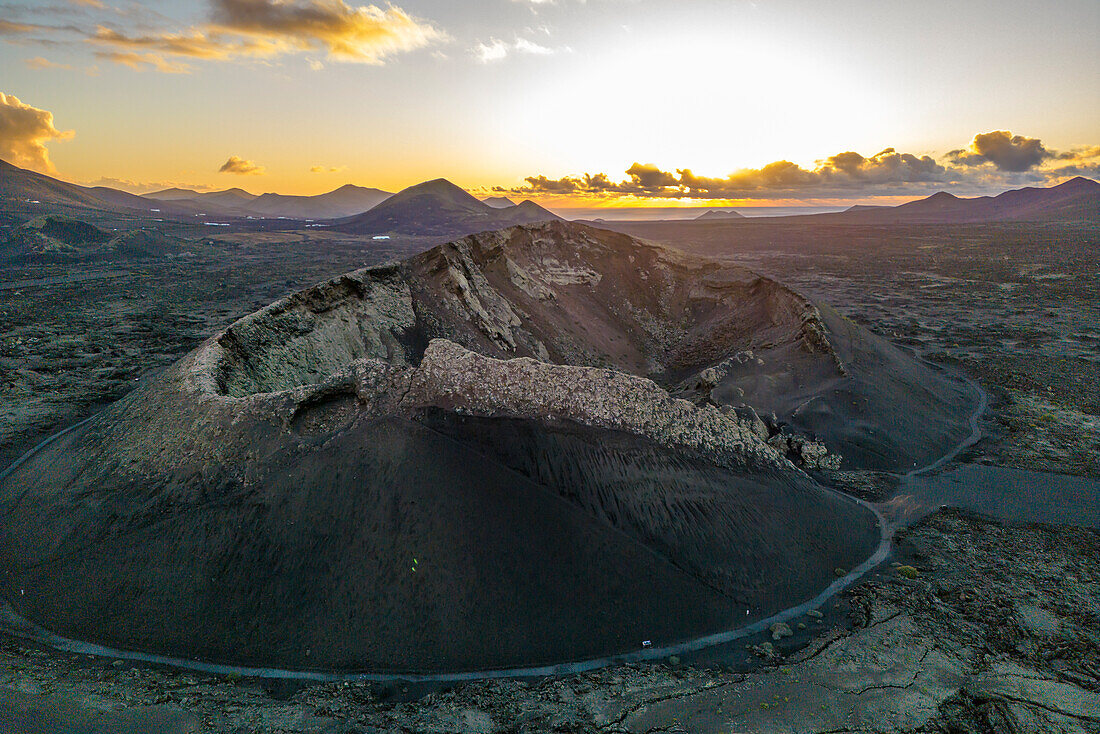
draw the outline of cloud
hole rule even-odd
[[[233,41],[192,29],[185,33],[167,33],[140,35],[127,35],[106,26],[99,26],[89,41],[96,44],[109,46],[130,51],[131,55],[138,51],[186,57],[203,60],[228,60],[236,56],[269,57],[281,52],[278,44],[261,40],[239,40]],[[120,55],[117,62],[127,65],[126,56]],[[100,52],[101,57],[106,57],[106,52]]]
[[[245,34],[280,41],[302,50],[325,49],[331,59],[379,64],[389,55],[414,50],[443,39],[445,35],[433,26],[410,15],[399,7],[391,5],[384,9],[371,5],[354,7],[341,0],[214,0],[213,25],[234,33]]]
[[[1041,173],[1045,174],[1045,178],[1066,179],[1076,176],[1083,176],[1095,179],[1100,179],[1100,144],[1075,148],[1064,152],[1056,153],[1050,163],[1049,167],[1042,169]]]
[[[130,68],[136,71],[142,71],[150,69],[163,73],[174,74],[191,74],[192,67],[186,63],[169,61],[159,54],[149,53],[141,54],[132,52],[112,51],[97,51],[94,56]]]
[[[66,140],[73,137],[73,131],[61,131],[54,127],[53,113],[24,104],[17,97],[0,92],[0,156],[12,163],[52,173],[56,171],[49,157],[46,143],[52,140]]]
[[[722,177],[697,176],[691,169],[677,169],[674,173],[650,164],[635,163],[625,171],[629,179],[616,184],[604,173],[550,180],[543,176],[526,178],[531,192],[548,193],[576,192],[592,194],[626,194],[646,197],[685,198],[747,198],[796,193],[810,189],[836,191],[864,188],[869,184],[890,185],[923,182],[944,182],[947,178],[947,170],[930,157],[900,154],[891,148],[869,157],[853,152],[840,153],[818,162],[814,169],[806,169],[790,161],[777,161],[757,169],[744,169]]]
[[[9,37],[7,42],[21,44],[57,45],[60,41],[56,39],[57,35],[74,34],[83,35],[84,31],[73,23],[43,24],[0,19],[0,37]],[[66,9],[55,6],[47,6],[33,9],[36,18],[42,15],[56,15],[64,18],[66,14]],[[23,6],[0,3],[0,12],[25,13],[32,10]],[[28,38],[32,33],[37,35]]]
[[[392,56],[446,40],[448,35],[427,21],[421,20],[395,5],[353,5],[344,0],[209,0],[210,10],[206,21],[186,27],[173,27],[173,20],[135,4],[118,8],[110,7],[97,0],[69,0],[68,5],[53,5],[43,9],[61,16],[84,15],[83,21],[61,26],[45,26],[13,20],[0,20],[0,36],[21,37],[41,32],[42,38],[25,38],[21,41],[45,44],[60,43],[51,34],[60,33],[74,34],[101,49],[100,57],[137,69],[153,69],[179,74],[184,67],[164,58],[179,57],[207,61],[232,61],[271,58],[284,55],[321,52],[331,61],[383,64]],[[99,19],[93,30],[88,28],[87,14]],[[316,70],[322,67],[319,59],[312,59],[309,66]],[[103,22],[107,14],[116,16],[116,23]],[[535,43],[526,52],[538,53]]]
[[[498,39],[490,39],[489,43],[478,43],[473,50],[475,56],[483,63],[487,63],[503,59],[508,55],[510,48],[509,44]]]
[[[890,147],[868,157],[850,150],[819,160],[810,169],[783,159],[758,168],[743,169],[721,177],[698,176],[689,168],[666,171],[655,165],[635,163],[625,171],[626,178],[617,182],[604,173],[549,178],[543,175],[525,177],[525,185],[518,188],[494,187],[497,193],[592,198],[630,196],[640,198],[700,199],[803,198],[858,198],[873,195],[921,194],[949,186],[965,186],[976,191],[995,191],[1016,185],[1055,183],[1075,175],[1096,176],[1100,171],[1100,145],[1079,147],[1062,153],[1047,149],[1039,139],[999,132],[976,135],[969,151],[953,150],[937,161],[933,156],[902,153]]]
[[[420,48],[447,37],[440,30],[392,5],[382,9],[374,5],[352,7],[342,0],[213,0],[211,23],[181,31],[164,31],[135,34],[100,25],[88,41],[133,53],[138,51],[210,61],[226,61],[245,58],[265,58],[305,51],[325,51],[329,60],[381,64],[391,55]],[[117,56],[116,62],[133,66],[133,56]],[[310,67],[317,71],[322,64],[316,59],[310,61]]]
[[[888,148],[866,159],[858,153],[850,151],[832,156],[820,164],[819,171],[827,177],[838,178],[846,178],[854,182],[897,183],[933,182],[942,180],[947,171],[945,167],[927,155],[919,156],[907,153],[899,153],[893,148]]]
[[[228,159],[219,169],[219,173],[228,173],[242,175],[261,175],[265,173],[266,169],[252,161],[243,159],[235,155],[231,155]]]
[[[544,175],[526,177],[527,188],[523,190],[535,193],[552,194],[570,194],[583,189],[580,180],[572,177],[565,177],[558,179],[549,179]],[[495,191],[511,191],[496,186]]]
[[[39,56],[23,60],[25,64],[28,68],[35,70],[57,69],[62,70],[73,70],[72,65],[53,62],[43,57]]]
[[[43,30],[48,30],[45,26],[7,21],[0,19],[0,36],[14,36],[32,33]]]
[[[178,188],[200,192],[213,191],[216,187],[204,184],[193,184],[170,181],[148,182],[140,182],[112,177],[102,177],[95,180],[81,182],[87,186],[103,186],[137,194],[141,194],[165,190],[172,188]]]
[[[677,179],[673,174],[662,171],[656,166],[652,164],[641,164],[636,162],[625,172],[630,176],[631,180],[635,185],[644,189],[653,190],[677,185]]]
[[[330,173],[337,173],[346,170],[347,166],[332,167],[328,167],[320,165],[310,167],[310,172],[315,174]]]
[[[556,51],[551,48],[538,44],[523,38],[519,38],[513,43],[513,48],[518,52],[537,55],[547,55],[552,54]]]
[[[1076,148],[1056,155],[1056,159],[1070,161],[1074,163],[1096,163],[1100,156],[1100,145],[1093,145]]]
[[[1028,171],[1054,155],[1043,146],[1041,140],[1013,134],[1008,131],[1000,130],[976,135],[968,148],[951,151],[947,156],[955,163],[966,165],[980,165],[984,163],[992,163],[999,171],[1020,172]]]
[[[473,49],[474,55],[483,63],[487,63],[504,59],[508,54],[510,47],[507,43],[498,39],[490,39],[488,44],[479,42]]]
[[[41,56],[29,58],[23,60],[28,69],[37,70],[56,70],[79,71],[89,76],[99,76],[99,70],[97,66],[84,67],[80,69],[69,64],[54,62]]]
[[[518,38],[511,43],[495,38],[491,38],[488,43],[480,42],[472,49],[473,54],[481,63],[489,63],[502,60],[513,52],[532,55],[549,55],[555,53],[555,49],[540,45],[523,38]]]

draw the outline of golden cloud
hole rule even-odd
[[[1011,185],[1051,184],[1075,175],[1100,176],[1100,145],[1077,148],[1061,153],[1047,149],[1040,140],[1001,131],[976,135],[970,149],[949,151],[941,160],[888,148],[868,157],[849,150],[818,161],[809,169],[790,161],[779,160],[758,168],[743,169],[721,177],[703,177],[686,168],[668,172],[654,165],[635,163],[625,171],[627,178],[616,183],[605,172],[552,179],[542,175],[526,177],[524,186],[516,188],[494,187],[494,192],[521,195],[564,196],[582,198],[609,198],[622,197],[680,199],[809,198],[892,195],[925,193],[947,185],[964,185],[976,190],[998,190]]]
[[[444,38],[444,34],[432,26],[411,16],[400,8],[391,5],[384,10],[374,5],[353,7],[340,0],[215,0],[214,25],[227,32],[254,36],[288,43],[301,50],[322,49],[333,59],[379,64],[390,54],[418,49]]]
[[[186,33],[166,33],[150,35],[128,36],[116,30],[100,25],[90,42],[133,51],[143,51],[208,60],[227,60],[237,56],[268,57],[280,53],[283,49],[278,43],[254,39],[242,40],[229,40],[218,34],[211,34],[193,29]]]
[[[215,0],[212,23],[180,32],[130,34],[101,25],[87,41],[132,53],[142,52],[206,60],[223,61],[241,58],[265,58],[298,51],[326,51],[330,59],[376,64],[381,64],[390,55],[420,48],[445,37],[441,31],[394,6],[383,9],[373,5],[353,7],[340,0]],[[133,57],[120,54],[113,59],[128,66],[141,65]]]
[[[218,190],[218,186],[177,181],[172,180],[164,181],[137,181],[114,177],[105,176],[92,180],[88,180],[77,182],[87,186],[102,186],[137,194],[142,194],[160,191],[171,188],[178,188],[198,192],[210,192]]]
[[[1100,145],[1093,145],[1076,148],[1062,153],[1056,154],[1056,158],[1063,161],[1068,161],[1072,164],[1089,164],[1096,165],[1100,156]]]
[[[979,165],[989,162],[1001,171],[1022,172],[1030,170],[1055,154],[1045,148],[1039,139],[1013,134],[1008,131],[1001,130],[975,135],[968,149],[952,150],[948,155],[953,162],[964,165]]]
[[[626,172],[630,177],[633,184],[643,189],[654,190],[677,185],[677,179],[675,175],[661,170],[653,164],[642,164],[635,162]]]
[[[51,173],[56,170],[49,158],[46,143],[52,140],[65,140],[73,137],[73,131],[60,131],[54,126],[53,113],[24,104],[18,97],[0,92],[0,156],[13,163]]]
[[[0,20],[0,35],[17,35],[31,33],[44,27],[37,25],[12,22],[10,21]]]
[[[857,188],[870,184],[896,184],[944,181],[948,170],[930,157],[899,153],[891,148],[869,157],[853,152],[844,152],[818,162],[814,169],[806,169],[790,161],[776,161],[758,169],[744,169],[719,178],[699,176],[690,169],[677,169],[675,173],[663,170],[652,164],[635,163],[626,170],[627,179],[616,184],[604,173],[548,180],[545,176],[527,177],[527,189],[515,193],[623,195],[676,198],[740,198],[825,188],[832,190]]]
[[[71,70],[74,68],[70,65],[51,61],[41,56],[30,58],[24,60],[25,65],[30,69],[39,70],[53,69],[64,70]]]
[[[149,69],[163,73],[176,74],[189,74],[193,68],[186,63],[169,61],[159,54],[149,53],[141,54],[133,52],[117,51],[97,51],[94,56],[102,59],[131,68],[137,71],[143,71]]]
[[[228,159],[219,169],[219,173],[228,173],[240,175],[261,175],[265,173],[266,169],[252,161],[240,158],[239,156],[231,155]]]

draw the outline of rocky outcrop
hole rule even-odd
[[[432,341],[419,367],[410,374],[410,388],[401,401],[404,407],[434,406],[485,417],[521,417],[552,421],[570,421],[596,428],[624,431],[650,439],[668,448],[696,451],[723,466],[740,469],[747,466],[791,468],[782,455],[773,450],[750,429],[712,406],[697,407],[686,401],[672,398],[652,381],[606,369],[550,365],[527,358],[504,361],[483,357],[445,340]]]

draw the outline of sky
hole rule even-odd
[[[899,202],[944,189],[965,196],[1100,174],[1100,4],[1096,0],[903,2],[892,0],[401,0],[365,5],[358,0],[193,0],[0,2],[0,158],[71,181],[111,185],[138,193],[176,185],[205,191],[239,186],[255,193],[317,194],[350,183],[392,190],[442,176],[475,193],[535,199],[550,206],[777,206]]]

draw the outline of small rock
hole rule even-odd
[[[775,649],[771,642],[765,642],[759,645],[754,645],[750,648],[753,653],[759,657],[760,657],[770,660],[778,659],[779,655]]]
[[[803,440],[797,447],[797,451],[804,466],[809,469],[829,469],[836,470],[840,468],[842,461],[842,457],[836,454],[830,454],[824,444],[819,442]],[[792,449],[796,448],[792,441]]]
[[[771,635],[773,640],[777,641],[785,637],[793,636],[793,632],[787,624],[780,622],[774,624],[770,627]]]
[[[736,413],[740,421],[755,435],[762,440],[766,442],[770,436],[770,432],[766,424],[751,406],[745,405],[738,409]]]
[[[717,367],[712,367],[702,370],[698,375],[698,382],[700,388],[710,389],[716,386],[724,378],[724,372]]]
[[[1061,619],[1040,607],[1032,605],[1016,605],[1016,617],[1021,628],[1034,637],[1047,637],[1055,635],[1061,627]]]
[[[817,610],[810,610],[807,612],[807,616],[819,619],[823,618],[824,614]]]

